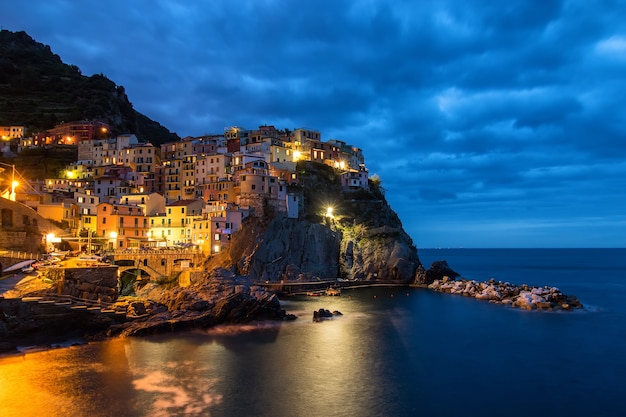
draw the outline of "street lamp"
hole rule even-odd
[[[16,201],[16,195],[15,190],[16,188],[19,184],[20,183],[14,180],[13,180],[11,184],[11,189],[10,200],[12,201]]]
[[[11,192],[9,198],[12,202],[16,200],[15,189],[19,184],[15,179],[15,165],[0,162],[0,166],[1,165],[13,168],[12,169],[11,188]]]
[[[118,235],[115,231],[111,231],[109,237],[110,235],[111,243],[111,249],[114,250],[116,249],[116,242]]]

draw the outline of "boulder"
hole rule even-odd
[[[418,285],[430,285],[436,280],[440,280],[446,282],[455,279],[461,275],[451,269],[446,260],[434,261],[428,270],[418,269],[415,278],[414,283]]]
[[[321,320],[333,318],[335,316],[340,316],[343,314],[338,311],[334,311],[332,312],[326,309],[321,308],[318,310],[313,312],[313,321],[316,322],[323,321]]]

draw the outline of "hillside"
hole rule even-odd
[[[61,122],[84,120],[98,120],[108,123],[112,129],[112,134],[132,133],[142,140],[151,142],[156,145],[180,139],[177,135],[134,109],[126,94],[123,86],[118,86],[102,74],[87,76],[83,75],[77,66],[64,64],[59,56],[53,53],[49,46],[36,42],[27,33],[2,30],[0,34],[0,125],[25,125],[29,133],[48,129]]]

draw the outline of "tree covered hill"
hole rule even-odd
[[[2,30],[0,34],[0,125],[25,125],[29,133],[50,129],[57,123],[82,120],[97,120],[110,124],[113,134],[133,133],[142,140],[149,141],[156,145],[180,139],[177,135],[134,109],[126,94],[123,86],[118,86],[102,74],[84,76],[77,66],[64,64],[59,56],[53,53],[49,46],[36,42],[27,33]]]

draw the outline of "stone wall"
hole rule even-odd
[[[49,268],[45,276],[56,284],[58,294],[67,295],[86,300],[97,301],[108,303],[116,301],[119,294],[117,273],[118,267],[111,267],[77,268]]]
[[[4,198],[0,198],[0,246],[4,249],[9,249],[30,252],[40,252],[45,251],[45,236],[49,233],[53,233],[57,235],[63,234],[63,230],[54,225],[48,220],[44,218],[31,208],[23,204],[11,201]]]

